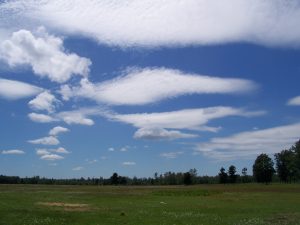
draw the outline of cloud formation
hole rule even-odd
[[[57,126],[53,128],[49,131],[49,135],[54,136],[56,136],[61,133],[68,132],[69,130],[69,129],[64,127],[58,126]]]
[[[35,95],[38,94],[43,91],[43,89],[33,85],[26,83],[14,80],[11,80],[0,78],[0,97],[10,100],[15,100],[23,98],[27,98]]]
[[[40,123],[46,123],[62,121],[70,125],[70,124],[85,125],[90,126],[94,125],[94,121],[91,119],[87,117],[91,115],[96,115],[100,114],[98,109],[94,108],[83,108],[81,109],[70,111],[64,111],[57,113],[53,113],[49,115],[43,114],[32,113],[28,114],[28,116],[32,121]]]
[[[167,159],[174,159],[178,157],[180,155],[184,154],[184,152],[182,151],[178,151],[176,152],[171,152],[161,153],[160,156]]]
[[[29,140],[28,142],[32,144],[45,145],[58,145],[60,143],[58,139],[56,137],[52,136],[47,136],[49,137],[45,137],[33,140]]]
[[[146,68],[142,69],[131,69],[124,71],[124,75],[108,81],[94,84],[90,82],[86,79],[82,79],[79,87],[71,87],[67,85],[62,86],[60,92],[64,100],[68,100],[71,97],[82,97],[91,99],[95,101],[112,105],[142,105],[157,102],[165,99],[177,97],[182,95],[195,94],[225,94],[244,93],[253,91],[258,87],[255,83],[251,81],[243,79],[214,77],[210,76],[194,74],[189,74],[178,70],[163,68]]]
[[[49,91],[44,91],[34,98],[33,100],[29,101],[28,105],[29,105],[31,109],[39,111],[40,110],[45,110],[49,112],[50,113],[55,111],[56,104],[60,102],[54,97],[56,96],[52,95]]]
[[[125,166],[134,166],[137,164],[135,162],[127,161],[128,162],[123,162],[122,165]]]
[[[42,155],[40,158],[40,159],[45,160],[52,161],[64,159],[64,157],[56,154],[44,154],[46,155]]]
[[[182,131],[170,130],[169,130],[161,128],[141,128],[137,130],[134,135],[134,138],[138,139],[157,140],[162,140],[166,139],[167,140],[171,140],[183,138],[194,138],[199,136],[197,135],[191,134],[180,132]]]
[[[3,150],[2,152],[0,151],[2,154],[7,155],[19,155],[24,154],[26,153],[22,150],[15,149],[11,150]]]
[[[208,142],[198,144],[195,150],[196,153],[200,153],[206,156],[219,160],[231,160],[243,158],[252,158],[261,153],[273,154],[288,148],[297,141],[300,137],[300,123],[282,126],[281,126],[260,130],[243,132],[232,135],[227,137],[217,138],[213,138]]]
[[[300,96],[296,96],[296,97],[289,99],[287,105],[294,106],[299,106],[300,104]]]
[[[56,119],[51,116],[45,114],[31,113],[29,114],[28,115],[29,119],[35,122],[42,123],[48,123],[57,121],[57,119]]]
[[[48,34],[42,27],[35,34],[27,30],[21,30],[14,32],[10,38],[0,43],[0,58],[12,67],[19,66],[30,66],[35,74],[41,77],[46,77],[52,81],[62,83],[67,81],[74,75],[87,76],[89,72],[89,67],[91,64],[90,60],[73,53],[67,53],[64,48],[62,39]]]
[[[105,114],[109,119],[133,125],[134,127],[141,128],[151,128],[155,129],[159,128],[170,129],[181,129],[209,131],[215,132],[219,130],[219,127],[210,127],[205,125],[212,120],[226,117],[231,116],[251,117],[264,115],[267,112],[263,111],[247,111],[243,109],[230,107],[220,106],[215,107],[201,108],[191,109],[187,109],[175,111],[167,112],[151,113],[129,114]]]
[[[177,1],[169,0],[133,0],[129,1],[59,0],[46,1],[24,0],[15,0],[2,3],[0,10],[6,27],[12,23],[23,24],[44,24],[64,33],[87,36],[107,45],[115,45],[124,47],[133,46],[151,47],[166,46],[207,45],[236,42],[245,42],[269,46],[299,46],[300,42],[300,5],[298,0],[287,1],[283,0],[254,0],[250,1],[234,0],[230,3],[218,0],[182,0]]]

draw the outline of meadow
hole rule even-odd
[[[126,224],[131,225],[248,225],[300,225],[300,184],[273,184],[269,185],[253,184],[219,185],[175,186],[67,186],[41,185],[0,185],[0,225],[110,225]]]

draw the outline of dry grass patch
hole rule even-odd
[[[71,203],[55,202],[38,202],[35,204],[48,207],[57,207],[63,209],[65,211],[90,211],[93,209],[87,204]]]

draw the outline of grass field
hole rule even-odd
[[[119,224],[142,225],[209,225],[257,225],[300,225],[300,185],[286,185],[274,184],[270,185],[248,184],[246,185],[203,185],[186,187],[182,186],[152,187],[117,187],[107,186],[103,187],[91,186],[58,186],[36,185],[0,185],[0,225],[91,225],[110,224],[115,225]]]

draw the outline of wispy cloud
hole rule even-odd
[[[193,138],[198,137],[198,135],[192,134],[184,133],[180,131],[172,130],[168,130],[161,128],[141,128],[137,130],[134,135],[134,138],[139,139],[158,140],[163,140],[165,139],[170,140],[184,138]]]
[[[183,154],[185,153],[182,151],[178,151],[176,152],[169,152],[161,153],[160,156],[167,159],[174,159]]]
[[[191,109],[187,109],[175,111],[167,112],[151,113],[129,114],[105,114],[109,119],[121,122],[130,124],[138,128],[154,128],[177,129],[202,130],[216,132],[220,128],[206,126],[206,124],[212,120],[232,116],[251,117],[264,115],[267,112],[263,111],[249,111],[239,108],[221,106],[215,107],[201,108]]]
[[[45,154],[44,156],[43,154],[40,158],[43,160],[46,160],[51,161],[60,160],[64,159],[64,157],[56,154]]]
[[[195,153],[200,153],[205,156],[213,158],[219,160],[231,160],[243,158],[254,158],[257,154],[264,153],[273,154],[289,147],[300,138],[300,124],[300,123],[283,126],[274,127],[266,129],[252,131],[242,132],[231,136],[219,138],[212,138],[210,141],[198,144],[195,149]]]
[[[123,162],[122,165],[125,166],[135,166],[136,164],[136,162],[128,161],[127,162]]]
[[[63,39],[48,34],[44,28],[40,28],[35,34],[27,30],[21,30],[14,32],[10,38],[0,43],[0,59],[8,63],[12,67],[23,65],[30,65],[35,74],[41,77],[47,77],[52,81],[62,83],[70,79],[72,75],[76,75],[87,76],[89,72],[89,67],[92,63],[89,59],[81,57],[73,53],[66,53],[63,46]]]
[[[14,80],[12,80],[4,79],[0,78],[0,97],[10,100],[15,100],[23,98],[27,98],[35,95],[43,91],[43,89],[39,87],[26,83]]]
[[[82,79],[79,87],[70,87],[66,85],[62,86],[60,92],[65,100],[66,100],[73,96],[78,97],[88,98],[102,103],[106,103],[110,105],[140,105],[152,103],[167,99],[190,94],[227,94],[242,93],[254,91],[257,87],[255,83],[249,80],[232,78],[224,78],[208,76],[196,74],[189,74],[178,70],[163,68],[145,68],[143,69],[129,69],[123,72],[125,74],[114,79],[99,83],[94,84],[86,79]]]
[[[49,1],[18,0],[8,1],[2,5],[0,14],[4,18],[2,23],[9,23],[5,26],[15,23],[20,26],[30,24],[44,24],[62,32],[87,36],[109,45],[116,45],[124,47],[131,46],[144,46],[149,47],[162,46],[206,45],[233,42],[246,42],[270,46],[299,46],[300,32],[298,28],[300,24],[300,6],[297,0],[286,1],[282,0],[254,0],[250,1],[232,0],[230,4],[224,1],[212,0],[182,0],[178,1],[168,0],[163,1],[155,0],[110,1],[76,0],[55,0]]]
[[[300,96],[295,96],[297,97],[294,97],[288,100],[287,105],[294,106],[300,106]]]
[[[14,149],[12,150],[6,150],[0,151],[2,154],[7,155],[19,155],[24,154],[26,153],[22,150]]]
[[[56,137],[52,136],[47,136],[49,137],[45,137],[33,140],[29,140],[28,142],[32,144],[47,145],[58,145],[60,142],[59,141]]]
[[[80,171],[84,169],[84,167],[80,166],[72,168],[73,171]]]
[[[60,103],[59,102],[55,97],[56,96],[52,95],[49,91],[45,91],[41,93],[40,94],[30,101],[29,101],[28,105],[34,110],[45,110],[51,113],[55,111],[56,104]]]

